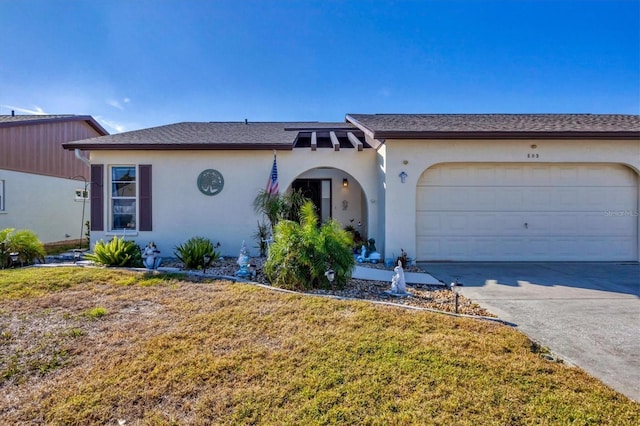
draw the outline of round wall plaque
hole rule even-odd
[[[198,189],[204,194],[210,196],[216,195],[222,191],[224,184],[224,179],[222,175],[219,171],[212,169],[208,169],[201,172],[198,177],[197,182]]]

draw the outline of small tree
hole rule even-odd
[[[329,269],[333,269],[335,273],[335,284],[340,287],[344,285],[351,276],[354,265],[354,261],[351,249],[352,241],[351,235],[342,229],[339,223],[331,219],[318,228],[318,219],[312,202],[308,201],[302,207],[300,213],[300,223],[290,220],[281,220],[275,227],[275,240],[270,249],[269,255],[264,267],[265,274],[271,283],[275,286],[292,289],[328,288],[330,284],[324,273]]]
[[[272,194],[262,189],[255,198],[253,204],[255,212],[264,215],[268,220],[273,234],[275,227],[280,220],[285,219],[300,222],[299,212],[302,206],[308,200],[303,194],[301,190],[291,192],[284,194]]]

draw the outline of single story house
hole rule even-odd
[[[90,116],[66,115],[12,115],[0,115],[0,229],[11,228],[32,230],[43,243],[74,242],[84,237],[83,217],[88,218],[90,206],[85,196],[87,191],[85,182],[89,182],[89,166],[83,152],[79,158],[72,152],[63,149],[62,144],[69,141],[108,135],[107,131]]]
[[[175,246],[196,235],[222,242],[222,254],[237,255],[244,239],[250,248],[257,245],[253,237],[259,219],[251,204],[269,178],[276,152],[279,189],[302,188],[312,197],[323,219],[329,217],[359,230],[363,237],[375,239],[378,250],[388,259],[398,256],[402,248],[417,261],[639,261],[640,115],[552,114],[347,114],[344,122],[188,122],[65,143],[64,148],[89,151],[91,165],[92,241],[125,235],[143,245],[153,239],[164,254],[169,256]]]

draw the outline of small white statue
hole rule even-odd
[[[154,270],[158,268],[161,264],[162,260],[159,256],[160,252],[152,240],[145,248],[142,254],[143,263],[147,269]]]
[[[243,278],[248,278],[251,274],[248,268],[250,258],[246,246],[245,241],[243,240],[239,255],[237,260],[237,264],[241,267],[236,273],[236,276]]]
[[[393,275],[391,285],[391,292],[394,294],[406,294],[406,284],[403,269],[399,261],[398,264],[394,269],[395,274]]]
[[[249,263],[249,257],[245,242],[243,239],[239,255],[236,263],[240,266],[240,267],[245,266]]]

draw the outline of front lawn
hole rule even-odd
[[[545,360],[523,334],[500,324],[353,301],[339,301],[303,295],[285,294],[246,284],[223,281],[195,283],[178,276],[154,275],[105,269],[60,267],[0,270],[0,424],[36,423],[53,424],[139,424],[488,424],[588,424],[635,425],[640,423],[640,406],[580,370]]]

